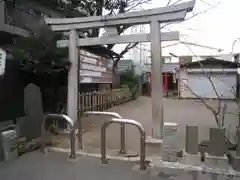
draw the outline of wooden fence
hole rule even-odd
[[[132,99],[132,96],[130,90],[127,88],[124,88],[120,89],[116,89],[109,91],[96,91],[90,92],[80,93],[78,97],[79,99],[79,113],[81,114],[86,111],[102,111],[112,107],[123,103]]]

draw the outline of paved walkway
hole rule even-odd
[[[185,139],[184,137],[186,124],[191,125],[196,125],[200,127],[200,131],[199,134],[200,140],[208,139],[208,131],[210,127],[216,127],[216,123],[212,114],[203,104],[195,100],[188,100],[168,99],[164,99],[164,122],[175,122],[179,124],[179,149],[184,149]],[[116,112],[125,118],[129,119],[133,119],[141,123],[144,127],[146,131],[147,135],[151,135],[152,124],[151,111],[151,98],[147,97],[141,97],[136,100],[127,103],[108,110],[109,111]],[[99,116],[90,116],[82,119],[83,123],[84,131],[85,132],[83,137],[84,149],[85,151],[93,153],[100,153],[100,128],[103,123],[110,118]],[[107,141],[108,153],[116,152],[119,150],[120,138],[120,128],[118,124],[113,124],[108,128],[107,135]],[[128,125],[126,129],[126,139],[127,149],[129,150],[130,154],[139,152],[139,133],[137,129]],[[226,128],[230,131],[229,136],[234,137],[235,130],[234,128],[238,122],[238,119],[236,115],[226,115],[225,120]],[[227,106],[227,112],[236,112],[238,107],[232,102],[226,100]],[[68,140],[61,139],[61,143],[58,147],[69,148]],[[210,100],[206,102],[213,107],[217,107],[217,102],[213,100]]]
[[[77,160],[68,160],[68,153],[60,153],[52,152],[44,155],[38,151],[26,154],[12,162],[4,163],[0,162],[0,179],[3,180],[123,180],[121,179],[128,180],[207,180],[227,180],[231,179],[238,180],[240,179],[239,173],[231,170],[226,170],[222,171],[218,170],[209,170],[205,167],[197,167],[185,166],[181,164],[175,163],[174,164],[160,161],[153,162],[153,165],[148,167],[147,170],[140,171],[138,165],[130,162],[115,160],[109,160],[109,164],[105,165],[100,164],[100,159],[95,157],[85,156],[77,156]]]
[[[123,180],[151,180],[149,179],[155,180],[159,179],[162,180],[166,180],[167,178],[152,177],[146,172],[140,172],[139,168],[134,168],[134,164],[126,162],[114,160],[109,161],[108,165],[100,165],[100,159],[91,157],[83,156],[78,156],[77,159],[72,161],[68,160],[67,153],[49,153],[46,157],[38,151],[35,152],[26,154],[13,162],[7,163],[0,163],[0,179],[3,180]]]

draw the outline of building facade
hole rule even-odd
[[[237,70],[240,65],[238,63],[210,58],[197,62],[193,62],[182,64],[179,70],[178,80],[179,90],[179,98],[194,98],[199,99],[197,98],[216,99],[235,99],[238,95],[238,91],[239,87]]]

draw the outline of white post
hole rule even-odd
[[[71,29],[73,30],[70,30],[69,41],[69,60],[71,64],[70,68],[68,72],[68,90],[67,109],[67,113],[70,118],[71,118],[75,123],[77,119],[77,107],[78,89],[78,58],[77,41],[77,33],[75,29]]]
[[[153,21],[150,23],[151,33],[151,50],[152,64],[151,68],[152,82],[152,90],[151,94],[152,104],[152,134],[153,138],[163,138],[163,99],[162,72],[162,68],[161,47],[161,42],[160,27],[160,23],[157,21]]]

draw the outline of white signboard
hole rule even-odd
[[[4,75],[5,71],[6,61],[6,52],[2,49],[0,47],[0,76]]]

